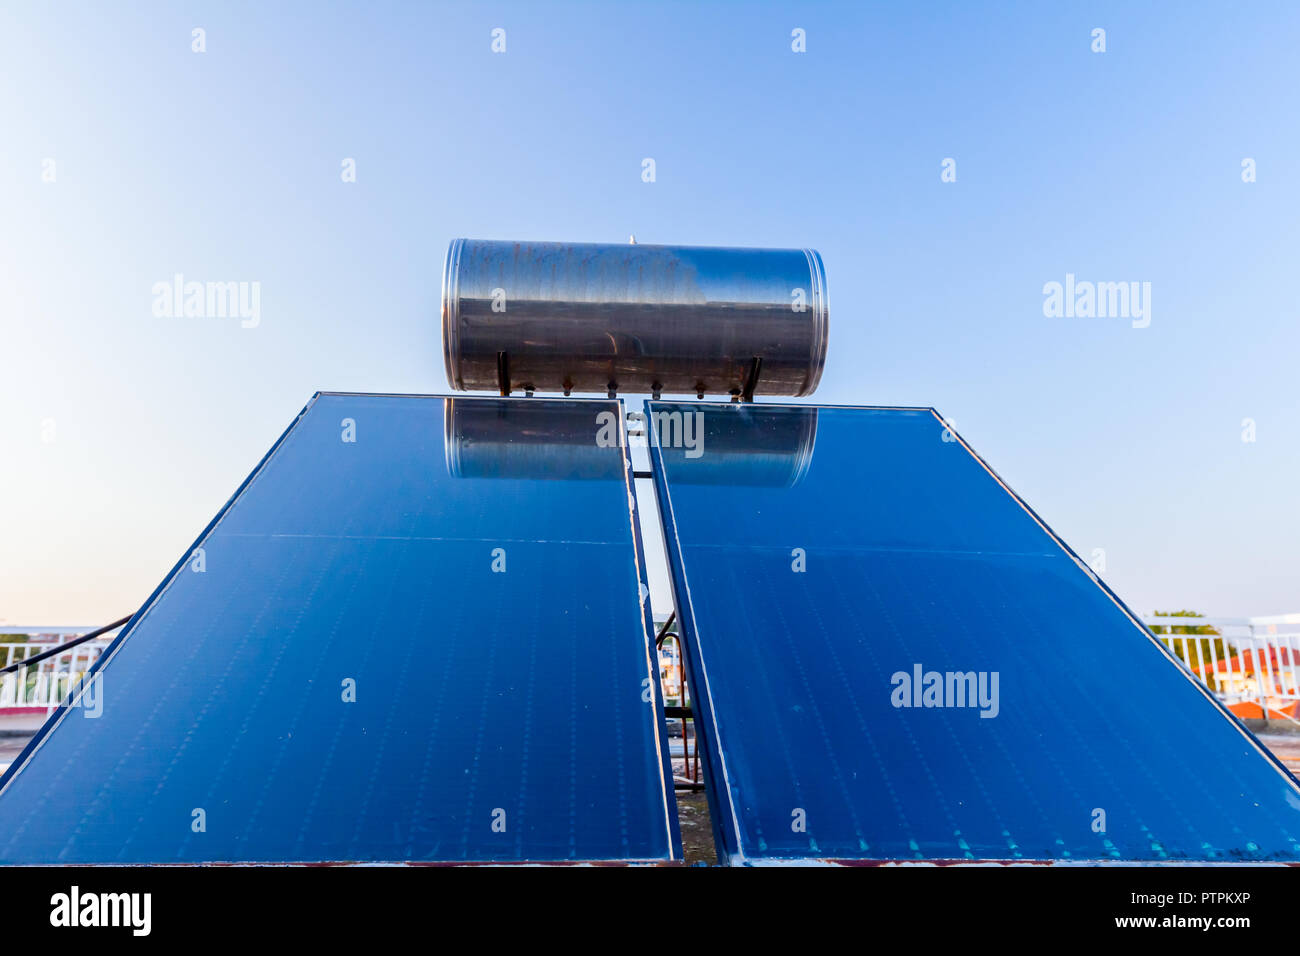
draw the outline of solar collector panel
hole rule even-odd
[[[702,736],[718,842],[731,861],[1007,859],[1042,860],[1297,860],[1300,806],[1295,782],[1155,643],[1090,573],[930,410],[650,403],[655,479]],[[772,445],[773,436],[807,434],[811,422],[816,439],[799,438],[801,465],[791,480],[756,485],[742,450]],[[658,412],[701,416],[702,438],[692,449],[676,445],[652,422]]]
[[[643,565],[624,450],[617,441],[584,453],[580,476],[558,455],[511,455],[512,468],[459,473],[448,451],[455,445],[544,444],[549,430],[564,442],[596,445],[598,423],[621,422],[618,402],[474,398],[453,400],[493,423],[492,434],[456,428],[451,401],[428,396],[318,395],[113,647],[101,670],[103,715],[67,707],[0,782],[0,862],[262,862],[666,861],[680,858],[661,706],[647,627]]]

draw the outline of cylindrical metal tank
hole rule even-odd
[[[456,390],[657,393],[807,396],[817,389],[827,350],[829,308],[823,264],[817,251],[456,239],[450,244],[444,269],[442,296],[443,346],[449,383]]]

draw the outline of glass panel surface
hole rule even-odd
[[[654,680],[640,558],[616,401],[318,395],[146,607],[106,659],[96,691],[99,714],[84,694],[14,767],[0,789],[0,862],[59,862],[664,860],[680,856],[660,702],[644,692]]]
[[[1086,569],[930,410],[659,403],[649,404],[657,491],[707,760],[715,830],[732,863],[787,859],[1296,860],[1300,799],[1295,781],[1178,666]]]

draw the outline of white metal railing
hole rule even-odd
[[[1163,644],[1226,705],[1255,705],[1247,715],[1296,720],[1300,717],[1300,613],[1267,617],[1227,618],[1141,616]],[[0,674],[0,712],[22,708],[56,708],[83,677],[115,636],[115,631],[14,672]],[[6,667],[45,652],[93,628],[22,628],[0,625],[0,631],[39,638],[22,642],[8,642],[0,637],[0,667]],[[660,663],[664,678],[681,666],[674,639],[661,649]],[[1178,628],[1211,628],[1212,634],[1171,633]],[[681,684],[679,671],[669,683]],[[674,699],[671,703],[684,706],[687,701]]]
[[[1300,716],[1300,613],[1264,617],[1234,618],[1213,618],[1145,616],[1141,620],[1155,631],[1155,636],[1227,705],[1248,705],[1237,709],[1241,715],[1296,721]],[[1211,628],[1213,633],[1172,633],[1177,628]]]
[[[22,709],[44,708],[50,710],[57,708],[85,676],[87,672],[116,635],[107,634],[10,673],[0,674],[0,713]],[[54,648],[94,628],[35,627],[23,628],[0,625],[0,631],[6,635],[25,635],[28,641],[13,641],[0,637],[0,668],[20,663]]]

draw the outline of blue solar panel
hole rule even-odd
[[[931,410],[653,403],[649,404],[656,485],[705,753],[709,795],[720,849],[733,863],[812,859],[875,860],[1300,860],[1300,792],[1294,779],[1144,629],[1139,622]]]
[[[94,707],[85,696],[61,712],[0,783],[0,861],[8,863],[272,861],[663,861],[681,858],[628,462],[618,440],[622,408],[618,402],[323,394],[315,398],[106,654]]]

